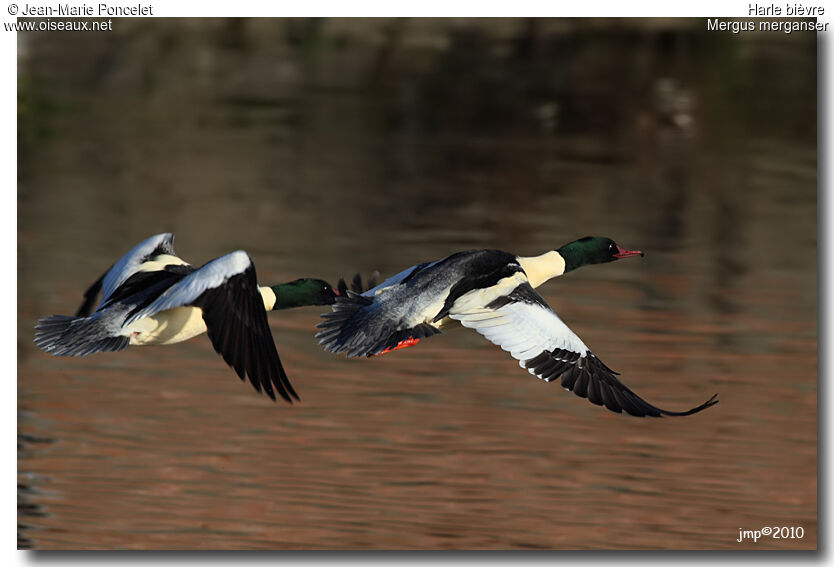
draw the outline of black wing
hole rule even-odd
[[[223,285],[207,290],[193,304],[202,308],[208,335],[214,348],[244,381],[246,376],[258,392],[263,390],[271,399],[275,399],[274,389],[286,401],[292,403],[292,398],[299,399],[283,368],[269,327],[266,310],[258,286],[254,263],[250,265],[246,270],[229,278]]]
[[[623,411],[636,417],[685,416],[699,412],[718,403],[717,393],[704,403],[687,411],[677,412],[665,410],[650,404],[632,391],[615,377],[615,373],[588,350],[583,357],[578,353],[563,349],[556,349],[549,352],[545,351],[533,358],[524,362],[524,366],[538,377],[548,382],[558,379],[561,375],[561,385],[567,389],[597,405],[603,405],[610,410],[619,413]]]
[[[75,314],[76,317],[87,317],[91,315],[97,302],[98,295],[101,291],[104,278],[109,273],[113,266],[111,266],[84,292],[84,301],[78,309]]]

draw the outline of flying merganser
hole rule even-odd
[[[271,310],[311,305],[332,305],[337,294],[327,282],[317,279],[305,278],[273,286],[259,286],[254,263],[246,252],[239,250],[213,260],[196,269],[177,256],[173,247],[173,234],[165,233],[150,237],[136,246],[93,283],[84,295],[84,301],[74,317],[57,315],[41,319],[36,326],[35,344],[46,352],[58,356],[85,356],[96,352],[121,351],[129,346],[168,345],[184,341],[207,331],[214,348],[244,381],[246,376],[258,392],[263,391],[275,401],[275,391],[288,402],[298,398],[284,371],[272,337],[266,313]],[[103,297],[93,312],[99,291]]]
[[[511,354],[529,373],[549,382],[561,377],[564,388],[618,413],[625,411],[634,416],[681,416],[694,414],[717,403],[717,393],[703,404],[683,412],[666,411],[646,402],[616,378],[617,373],[604,364],[565,324],[534,289],[550,279],[585,265],[610,262],[624,258],[644,255],[641,251],[625,250],[608,237],[585,237],[536,257],[521,257],[499,250],[473,250],[456,253],[444,259],[410,267],[361,294],[350,291],[337,298],[330,313],[323,314],[316,337],[323,349],[350,357],[373,356],[414,345],[422,339],[440,333],[443,325],[450,319],[476,331]]]

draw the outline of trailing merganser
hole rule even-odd
[[[129,346],[168,345],[177,343],[207,332],[214,348],[244,381],[246,376],[258,392],[263,391],[275,401],[275,391],[288,402],[298,398],[284,371],[273,340],[266,315],[266,311],[311,305],[331,305],[337,295],[328,283],[317,279],[305,278],[273,286],[258,286],[254,263],[246,252],[239,250],[213,260],[196,269],[177,256],[173,247],[173,234],[165,233],[150,237],[136,246],[93,283],[84,295],[84,300],[75,317],[58,315],[41,319],[36,326],[35,344],[46,352],[58,356],[84,356],[98,352],[123,350]],[[93,312],[99,291],[103,297]]]
[[[624,411],[634,416],[680,416],[694,414],[717,403],[717,394],[701,405],[684,412],[666,411],[646,402],[616,378],[617,373],[609,368],[572,332],[534,289],[550,279],[585,265],[603,263],[645,254],[640,251],[623,249],[608,237],[585,237],[536,257],[521,257],[499,250],[473,250],[456,253],[444,259],[410,267],[361,294],[350,291],[336,299],[331,312],[324,314],[316,336],[323,349],[350,357],[373,356],[414,345],[422,339],[439,333],[449,318],[475,330],[510,354],[533,375],[549,382],[561,377],[563,386],[577,395],[617,413]]]

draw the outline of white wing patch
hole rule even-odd
[[[683,412],[673,412],[661,409],[648,403],[633,392],[615,377],[613,372],[591,353],[587,346],[568,328],[524,278],[524,283],[486,303],[477,304],[473,293],[471,301],[456,301],[449,313],[450,318],[460,321],[462,325],[475,330],[513,356],[530,373],[546,381],[551,381],[560,378],[563,387],[597,405],[602,405],[619,414],[624,410],[633,416],[687,416],[701,411],[719,402],[715,395],[701,405]],[[499,282],[509,283],[510,277]]]
[[[458,321],[465,327],[473,329],[517,359],[521,367],[525,367],[524,362],[533,358],[546,351],[550,352],[558,348],[580,353],[584,357],[589,348],[561,320],[542,300],[542,303],[530,303],[523,301],[511,301],[495,309],[484,307],[460,307],[457,301],[450,313],[450,317]]]
[[[155,301],[126,320],[125,325],[142,318],[150,316],[165,310],[188,305],[194,301],[207,290],[222,286],[231,277],[242,273],[253,264],[247,253],[243,251],[237,251],[211,261],[185,277],[158,297]]]
[[[100,305],[104,304],[112,293],[131,276],[137,272],[147,257],[157,248],[164,245],[173,253],[173,235],[169,233],[163,233],[151,237],[138,244],[117,262],[108,272],[102,281],[102,299]]]

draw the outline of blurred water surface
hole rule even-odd
[[[817,545],[816,43],[813,36],[706,33],[704,21],[384,20],[119,20],[111,34],[20,34],[18,237],[19,546],[43,549],[366,549],[509,548],[604,549],[810,549]],[[654,420],[615,415],[528,375],[508,355],[469,331],[453,331],[377,360],[347,360],[322,352],[312,338],[320,307],[269,314],[279,353],[303,402],[293,406],[272,403],[238,380],[202,336],[181,345],[70,359],[48,357],[32,345],[34,321],[52,313],[73,313],[87,285],[136,242],[161,230],[175,232],[178,254],[196,265],[240,247],[250,251],[263,284],[310,276],[330,279],[378,270],[384,275],[464,249],[493,247],[532,256],[584,235],[606,235],[647,257],[578,270],[539,289],[564,320],[636,392],[664,409],[686,409],[719,392],[721,404],[690,418]],[[737,542],[739,531],[767,526],[802,526],[804,538]]]

